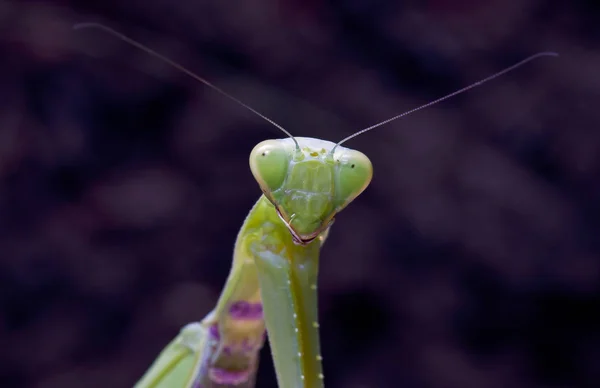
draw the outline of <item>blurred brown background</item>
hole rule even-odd
[[[74,22],[100,21],[126,33],[197,72],[298,135],[335,140],[473,82],[540,50],[560,52],[559,59],[542,59],[468,93],[378,129],[346,144],[371,156],[375,173],[371,187],[339,217],[322,254],[320,282],[321,334],[327,387],[334,388],[401,387],[405,388],[600,387],[600,178],[600,8],[596,1],[470,0],[393,1],[389,0],[286,1],[151,0],[132,2],[0,1],[0,387],[130,387],[183,324],[203,317],[215,302],[227,274],[237,230],[260,192],[247,167],[250,150],[262,139],[282,137],[281,133],[226,99],[161,62],[98,30],[71,31]],[[263,354],[257,387],[276,387],[267,347]]]

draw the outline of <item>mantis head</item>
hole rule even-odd
[[[264,194],[276,208],[280,217],[287,226],[296,243],[307,244],[316,238],[331,225],[336,215],[366,189],[372,179],[372,165],[367,156],[358,151],[343,147],[337,147],[334,143],[317,139],[297,137],[293,139],[266,140],[258,144],[250,153],[250,168]]]
[[[494,79],[540,57],[559,56],[553,52],[541,52],[530,56],[513,65],[449,94],[356,132],[336,143],[309,138],[295,138],[285,129],[266,116],[180,65],[134,40],[106,26],[96,23],[80,23],[73,28],[94,28],[103,30],[163,61],[209,87],[240,105],[274,126],[287,135],[288,139],[262,141],[254,148],[250,156],[250,166],[253,174],[265,195],[277,209],[279,215],[288,227],[296,243],[305,245],[311,242],[330,226],[337,214],[366,189],[372,178],[372,166],[370,161],[363,153],[343,147],[341,144],[367,132],[405,116],[439,103]]]

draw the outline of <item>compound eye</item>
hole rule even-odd
[[[250,155],[250,167],[253,174],[262,189],[267,192],[273,192],[280,188],[284,182],[288,171],[290,159],[290,155],[282,143],[276,140],[267,140],[258,144],[252,151]]]
[[[358,151],[352,150],[348,150],[345,155],[341,158],[341,163],[338,172],[338,184],[336,188],[337,209],[342,209],[364,191],[371,181],[373,172],[371,163],[367,156]]]

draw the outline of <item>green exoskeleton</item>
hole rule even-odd
[[[557,56],[548,52],[539,53],[493,75],[446,96],[357,132],[337,143],[311,138],[295,137],[273,121],[181,66],[110,28],[94,23],[85,23],[75,28],[93,27],[106,31],[168,63],[248,109],[283,131],[288,137],[284,139],[263,141],[250,152],[250,168],[262,192],[243,224],[236,239],[231,270],[215,309],[200,322],[188,324],[162,352],[135,387],[142,388],[173,388],[254,387],[259,353],[268,334],[279,388],[318,388],[324,386],[317,306],[317,279],[320,249],[324,243],[336,215],[365,190],[371,181],[373,172],[369,158],[361,152],[340,146],[347,140],[406,115],[437,103],[486,82],[541,56]]]

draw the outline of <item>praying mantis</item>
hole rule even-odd
[[[249,156],[250,169],[261,190],[262,194],[247,216],[236,239],[231,270],[216,306],[201,322],[190,323],[182,328],[179,334],[162,352],[134,387],[139,388],[175,388],[254,387],[260,352],[268,336],[279,388],[316,388],[325,387],[320,348],[317,300],[317,281],[320,249],[325,242],[336,215],[344,209],[368,187],[373,175],[372,163],[364,153],[341,146],[347,141],[380,126],[445,100],[491,80],[539,57],[559,55],[552,52],[540,52],[490,76],[445,96],[359,131],[336,143],[312,138],[295,137],[277,123],[178,64],[113,29],[97,23],[81,23],[73,28],[97,28],[109,33],[169,64],[249,110],[283,132],[288,138],[263,141],[254,147]]]

